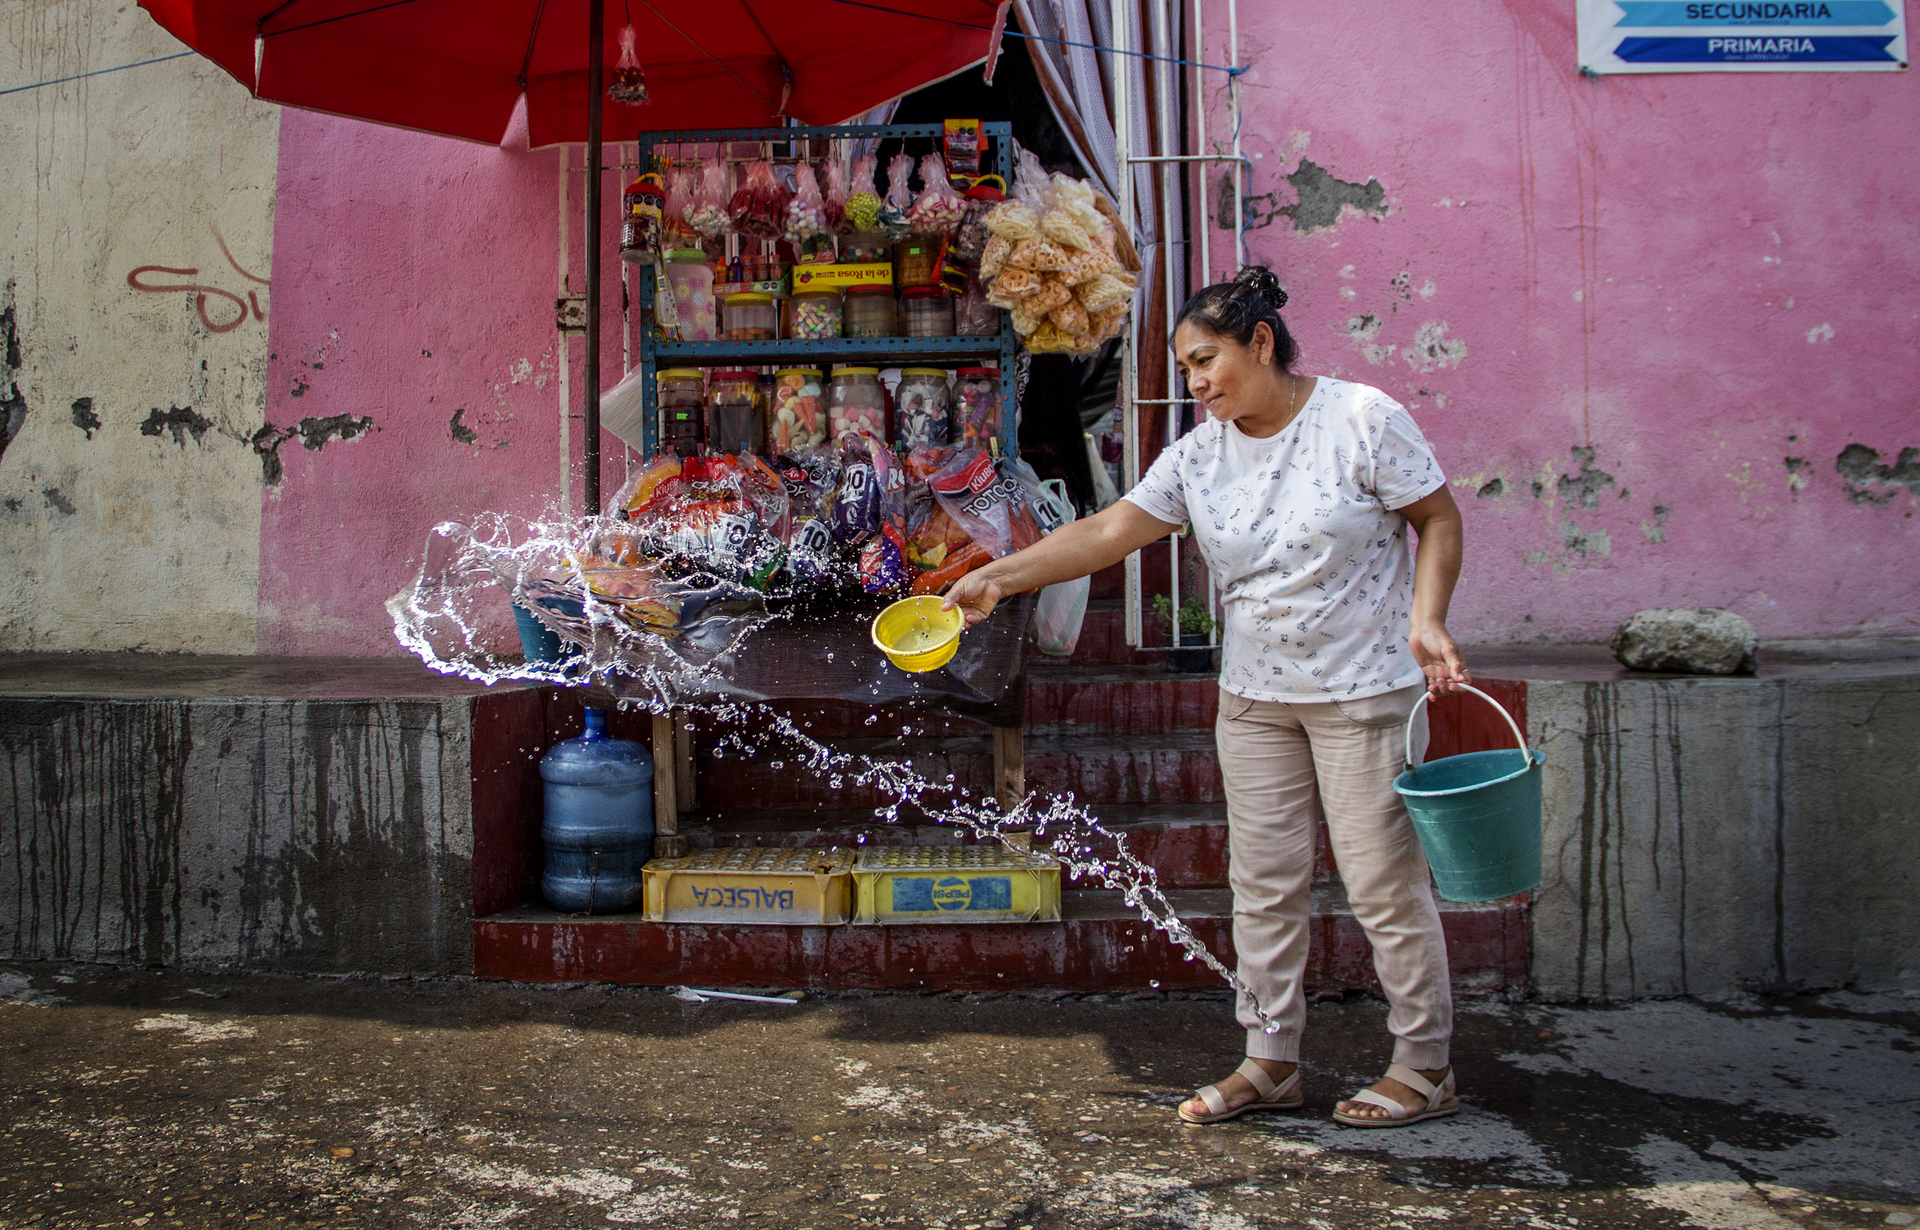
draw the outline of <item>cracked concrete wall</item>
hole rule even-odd
[[[278,109],[250,101],[245,91],[209,62],[185,58],[11,94],[0,109],[0,147],[12,169],[0,190],[0,528],[0,650],[144,649],[157,651],[252,652],[255,642],[260,522],[259,469],[246,441],[262,422]],[[135,7],[44,1],[9,6],[0,85],[14,87],[167,55],[180,47]]]
[[[10,786],[0,791],[0,953],[12,958],[334,972],[457,973],[471,970],[471,702],[465,699],[396,701],[94,700],[10,698],[0,703],[0,763]]]
[[[1303,371],[1373,383],[1411,408],[1452,477],[1467,520],[1468,560],[1451,621],[1465,640],[1601,640],[1638,608],[1675,605],[1725,606],[1750,619],[1763,638],[1920,634],[1920,572],[1900,565],[1920,544],[1920,429],[1910,403],[1920,332],[1920,159],[1909,136],[1920,123],[1920,94],[1907,75],[1727,74],[1579,77],[1571,6],[1551,0],[1476,0],[1426,7],[1360,0],[1343,5],[1240,5],[1244,148],[1251,161],[1243,218],[1252,258],[1274,266],[1293,297],[1287,319],[1303,350]],[[1222,275],[1232,259],[1230,179],[1216,169],[1209,178],[1214,272]],[[1204,61],[1227,63],[1225,4],[1209,0]],[[1209,81],[1210,135],[1228,133],[1223,80]]]
[[[1545,751],[1543,881],[1532,912],[1532,986],[1547,999],[1619,999],[1727,992],[1753,988],[1920,992],[1920,864],[1913,847],[1913,799],[1920,796],[1920,679],[1892,677],[1844,680],[1669,679],[1610,683],[1530,682],[1526,696],[1530,738]]]

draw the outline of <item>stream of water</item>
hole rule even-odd
[[[722,687],[728,654],[783,615],[768,609],[762,593],[693,569],[680,579],[664,579],[657,567],[623,563],[620,540],[627,527],[607,519],[530,521],[489,514],[470,525],[449,522],[434,528],[419,580],[387,603],[399,642],[434,670],[486,683],[521,682],[576,686],[596,677],[624,680],[623,691],[645,696],[620,703],[658,713],[677,707],[701,709],[725,726],[715,756],[771,757],[795,763],[836,789],[859,784],[890,800],[875,818],[897,824],[904,809],[995,843],[1013,834],[1031,833],[1035,850],[1052,854],[1071,877],[1118,891],[1129,908],[1183,951],[1184,960],[1203,962],[1249,1003],[1269,1034],[1279,1029],[1242,981],[1195,936],[1159,886],[1157,872],[1128,851],[1125,834],[1110,829],[1075,799],[1030,794],[1008,810],[990,796],[972,800],[950,773],[944,781],[928,781],[908,761],[837,750],[806,733],[787,715],[764,703],[711,699]],[[559,637],[564,649],[561,663],[527,662],[496,649],[509,638],[500,625],[507,593]]]

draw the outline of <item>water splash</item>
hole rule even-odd
[[[1159,886],[1157,871],[1127,850],[1125,835],[1109,829],[1074,799],[1029,794],[1008,810],[990,796],[971,801],[954,773],[937,783],[920,776],[908,762],[830,749],[781,712],[761,702],[711,700],[726,685],[729,657],[747,638],[785,615],[767,606],[770,593],[731,579],[755,562],[719,558],[705,541],[666,545],[613,518],[531,520],[487,513],[470,524],[447,522],[434,527],[418,580],[387,603],[399,642],[434,670],[491,685],[510,681],[579,686],[600,679],[621,684],[622,705],[661,714],[679,706],[701,710],[728,728],[712,748],[715,759],[753,758],[767,749],[747,732],[756,727],[787,745],[772,763],[781,768],[790,758],[836,791],[852,782],[890,798],[875,819],[896,824],[904,807],[993,843],[1024,834],[1035,850],[1052,854],[1071,877],[1118,891],[1126,905],[1183,951],[1183,961],[1200,961],[1237,992],[1270,1034],[1279,1028],[1245,984],[1191,931]],[[522,661],[516,637],[505,629],[503,594],[559,639],[563,649],[557,662]]]

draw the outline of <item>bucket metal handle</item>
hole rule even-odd
[[[1516,739],[1519,749],[1525,754],[1530,751],[1525,738],[1509,712],[1496,700],[1485,692],[1466,684],[1458,684],[1457,688],[1480,697],[1496,708],[1507,723]],[[1414,721],[1420,711],[1420,706],[1428,702],[1432,695],[1431,690],[1424,690],[1410,713],[1406,730],[1406,766],[1412,768],[1412,735]]]

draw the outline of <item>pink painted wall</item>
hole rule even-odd
[[[1452,624],[1465,640],[1603,639],[1625,615],[1654,604],[1725,605],[1751,618],[1764,637],[1920,633],[1920,571],[1912,568],[1920,461],[1899,469],[1900,450],[1919,446],[1920,202],[1920,94],[1911,75],[1771,74],[1578,78],[1570,5],[1558,0],[1465,0],[1443,5],[1242,3],[1252,255],[1281,270],[1307,370],[1375,383],[1413,407],[1452,476],[1469,524],[1469,557]],[[393,654],[384,600],[411,580],[431,525],[491,508],[534,513],[558,493],[555,152],[517,153],[290,111],[282,121],[267,421],[283,429],[341,414],[372,417],[374,430],[312,450],[293,438],[279,449],[286,474],[264,494],[259,647],[262,652]],[[1308,161],[1361,197],[1378,180],[1378,209],[1348,207],[1322,226],[1294,187]],[[1208,59],[1223,61],[1224,5],[1210,0]],[[610,332],[603,379],[618,379],[621,347]],[[621,453],[608,436],[607,486],[618,484]],[[449,428],[456,408],[477,439],[463,444]]]
[[[372,418],[372,430],[311,449],[298,437],[280,447],[285,477],[263,493],[259,651],[266,653],[389,655],[398,651],[383,603],[414,578],[431,526],[489,510],[536,513],[559,492],[558,341],[554,320],[557,267],[556,151],[515,152],[290,110],[283,117],[275,231],[267,422],[282,429],[341,415]]]
[[[1560,0],[1461,0],[1448,4],[1278,2],[1239,4],[1251,177],[1250,250],[1289,286],[1305,369],[1378,385],[1411,407],[1455,481],[1469,530],[1468,562],[1451,626],[1474,640],[1602,639],[1633,610],[1656,605],[1726,605],[1751,619],[1763,637],[1920,633],[1919,461],[1899,468],[1900,451],[1920,446],[1920,152],[1920,85],[1911,74],[1821,73],[1578,77],[1571,2]],[[1360,187],[1377,178],[1385,206],[1309,230],[1296,186],[1304,161]],[[1208,10],[1209,60],[1224,63],[1225,3]],[[1592,449],[1583,504],[1578,449]]]

